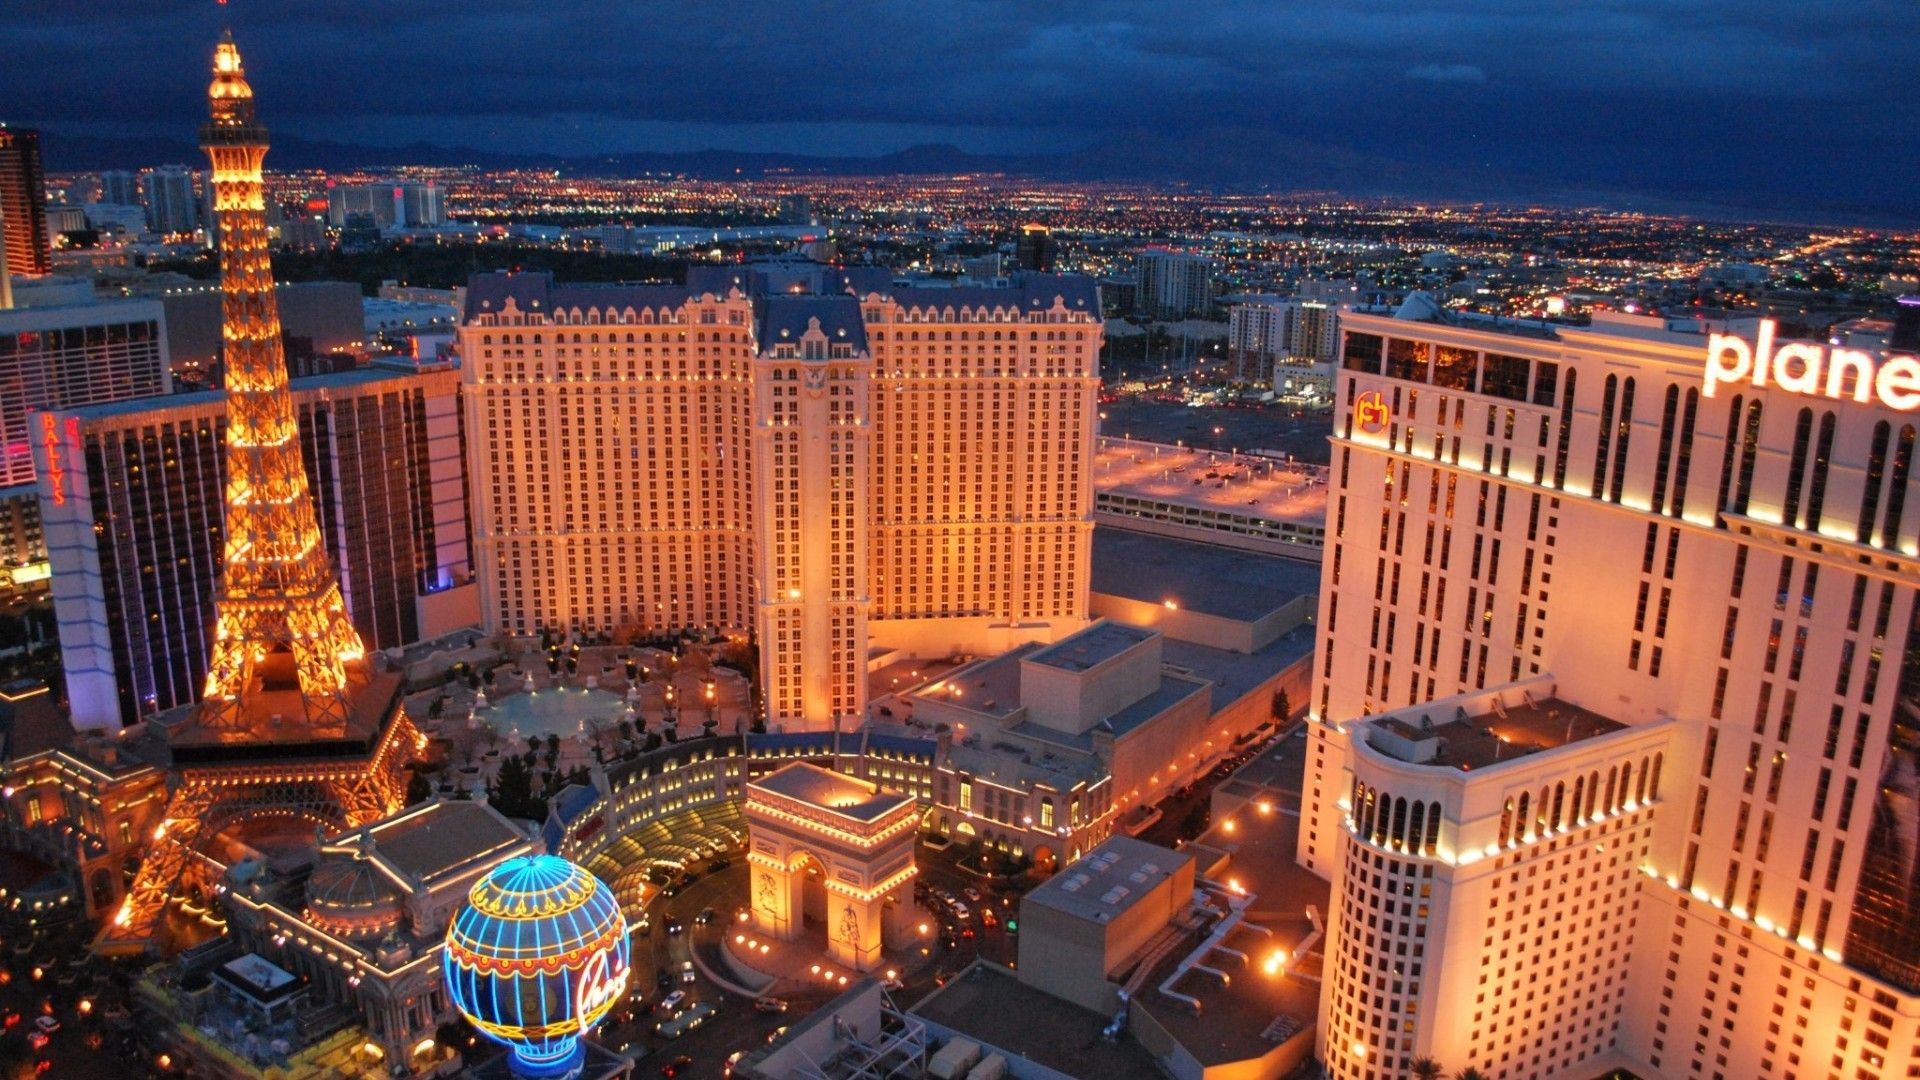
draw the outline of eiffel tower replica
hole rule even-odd
[[[214,837],[256,819],[296,819],[329,832],[353,828],[392,813],[404,803],[406,765],[421,739],[399,706],[399,675],[371,672],[317,524],[291,397],[268,249],[262,164],[269,146],[230,31],[216,47],[209,97],[211,118],[200,134],[209,156],[221,262],[227,403],[224,570],[218,593],[211,663],[201,703],[167,736],[172,758],[169,805],[126,902],[95,943],[103,952],[163,945],[164,916],[171,897],[210,890],[217,867],[203,852]]]

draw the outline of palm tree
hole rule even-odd
[[[1455,1080],[1484,1080],[1484,1075],[1476,1068],[1470,1066],[1462,1069],[1455,1073]]]
[[[1428,1057],[1421,1057],[1413,1060],[1409,1065],[1409,1070],[1417,1080],[1439,1080],[1444,1071],[1438,1062]]]

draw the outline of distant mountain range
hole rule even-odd
[[[277,135],[269,161],[272,168],[337,170],[404,166],[471,166],[487,170],[552,169],[584,176],[680,175],[708,179],[785,175],[876,176],[996,173],[1066,181],[1129,181],[1195,185],[1209,189],[1328,193],[1363,198],[1590,206],[1736,220],[1764,220],[1875,227],[1913,227],[1914,207],[1867,198],[1845,205],[1806,191],[1782,196],[1731,191],[1620,191],[1586,178],[1559,177],[1493,162],[1472,166],[1372,154],[1285,140],[1271,131],[1199,129],[1171,136],[1145,132],[1116,136],[1084,148],[1052,154],[980,155],[946,144],[921,145],[878,156],[861,157],[727,151],[665,152],[638,151],[587,156],[516,153],[418,143],[400,147],[377,147]],[[198,146],[182,140],[69,136],[48,128],[41,133],[46,167],[54,171],[136,169],[171,163],[199,166],[205,158]]]

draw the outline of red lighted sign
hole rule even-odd
[[[1389,412],[1381,391],[1371,390],[1359,395],[1355,400],[1353,408],[1353,418],[1356,426],[1365,433],[1378,433],[1386,428],[1389,420]]]
[[[46,451],[48,464],[48,476],[54,504],[62,504],[66,501],[65,486],[65,471],[61,462],[59,430],[55,417],[47,412],[40,415],[43,445]],[[70,422],[70,426],[77,428],[77,422]]]

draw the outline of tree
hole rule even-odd
[[[1210,814],[1209,805],[1204,802],[1196,802],[1188,811],[1178,830],[1181,837],[1188,839],[1196,838],[1206,830]]]
[[[507,757],[502,760],[498,775],[489,790],[489,802],[497,811],[509,817],[541,821],[547,816],[547,801],[533,795],[533,771],[527,758]]]
[[[406,805],[411,806],[431,798],[433,794],[433,783],[423,772],[415,770],[409,779],[406,795]]]
[[[1438,1062],[1429,1057],[1421,1057],[1413,1060],[1408,1067],[1412,1075],[1419,1080],[1439,1080],[1444,1071]]]
[[[1276,689],[1273,695],[1271,705],[1271,713],[1273,718],[1278,721],[1284,722],[1291,716],[1292,706],[1288,695],[1285,689]]]
[[[1455,1080],[1485,1080],[1484,1075],[1476,1067],[1468,1066],[1458,1071],[1454,1074]]]

